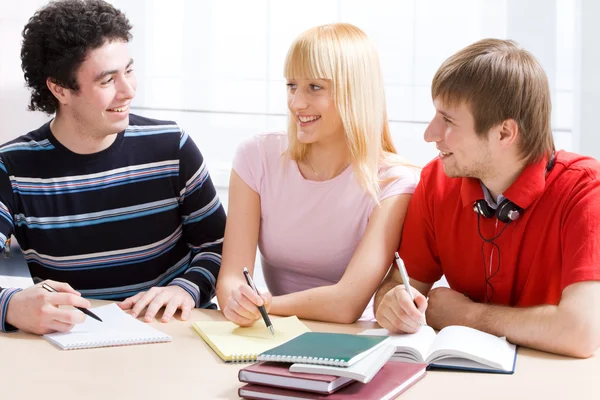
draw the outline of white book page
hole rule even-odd
[[[362,383],[368,383],[390,358],[394,354],[395,348],[392,344],[387,344],[382,346],[354,364],[348,367],[342,367],[323,365],[295,363],[290,366],[289,371],[292,372],[331,375],[351,378]]]
[[[45,338],[63,348],[83,348],[154,342],[170,341],[171,337],[161,332],[150,325],[138,320],[121,310],[116,303],[89,309],[93,312],[104,322],[100,322],[88,316],[83,323],[75,325],[71,331],[66,333],[53,333],[44,335]]]
[[[386,329],[369,329],[359,333],[363,335],[387,336],[391,336],[390,344],[396,346],[396,352],[392,359],[399,361],[409,361],[424,362],[429,351],[436,337],[434,329],[429,326],[423,326],[419,331],[413,334],[392,334]]]
[[[441,330],[438,334],[430,350],[427,360],[428,363],[444,364],[444,358],[464,358],[469,359],[494,369],[507,371],[511,371],[514,363],[516,346],[499,337],[467,327],[461,326],[450,326]],[[448,361],[454,365],[455,361]]]

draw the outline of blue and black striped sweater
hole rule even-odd
[[[130,115],[129,125],[106,150],[90,155],[75,154],[64,147],[53,137],[48,124],[0,147],[0,250],[4,247],[7,236],[14,234],[22,249],[32,276],[66,282],[89,298],[120,300],[155,286],[178,285],[190,293],[198,307],[211,307],[220,266],[225,223],[225,214],[200,152],[190,137],[175,123]],[[0,288],[0,330],[12,330],[5,320],[8,302],[17,289]]]

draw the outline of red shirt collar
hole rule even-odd
[[[505,191],[501,194],[523,209],[527,209],[542,193],[545,187],[546,173],[546,167],[548,163],[548,158],[546,155],[542,160],[529,164],[525,168],[512,185]],[[478,200],[484,199],[483,191],[479,179],[473,178],[462,178],[461,189],[461,195],[463,207],[471,206]]]

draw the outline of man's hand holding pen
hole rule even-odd
[[[425,323],[425,314],[428,304],[427,300],[424,295],[410,285],[410,281],[403,262],[396,251],[395,256],[395,262],[404,284],[398,285],[388,292],[383,298],[376,312],[376,318],[380,325],[392,332],[401,333],[416,333]]]
[[[53,332],[69,332],[75,324],[85,321],[86,315],[77,309],[61,308],[59,306],[69,306],[85,308],[90,308],[90,302],[86,299],[82,298],[80,293],[76,291],[66,283],[48,280],[44,282],[56,289],[57,293],[52,293],[42,288],[42,282],[14,294],[9,302],[5,321],[24,332],[32,333],[41,335]]]
[[[408,286],[412,293],[414,301],[411,298],[404,284],[395,287],[385,294],[376,312],[376,318],[379,324],[391,332],[400,333],[416,333],[425,323],[425,314],[427,307],[427,299],[415,288]]]

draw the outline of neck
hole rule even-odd
[[[345,142],[338,143],[315,143],[311,145],[306,155],[305,160],[318,176],[322,180],[328,180],[333,178],[343,172],[350,163],[350,155]]]
[[[118,133],[106,135],[96,135],[73,118],[72,118],[58,112],[56,116],[50,123],[50,128],[55,138],[64,146],[71,151],[77,154],[93,154],[104,150],[114,143]]]
[[[507,157],[506,162],[499,162],[494,168],[494,172],[490,177],[482,178],[481,181],[488,189],[494,200],[496,200],[500,194],[504,193],[517,179],[526,167],[526,163],[518,157]]]

